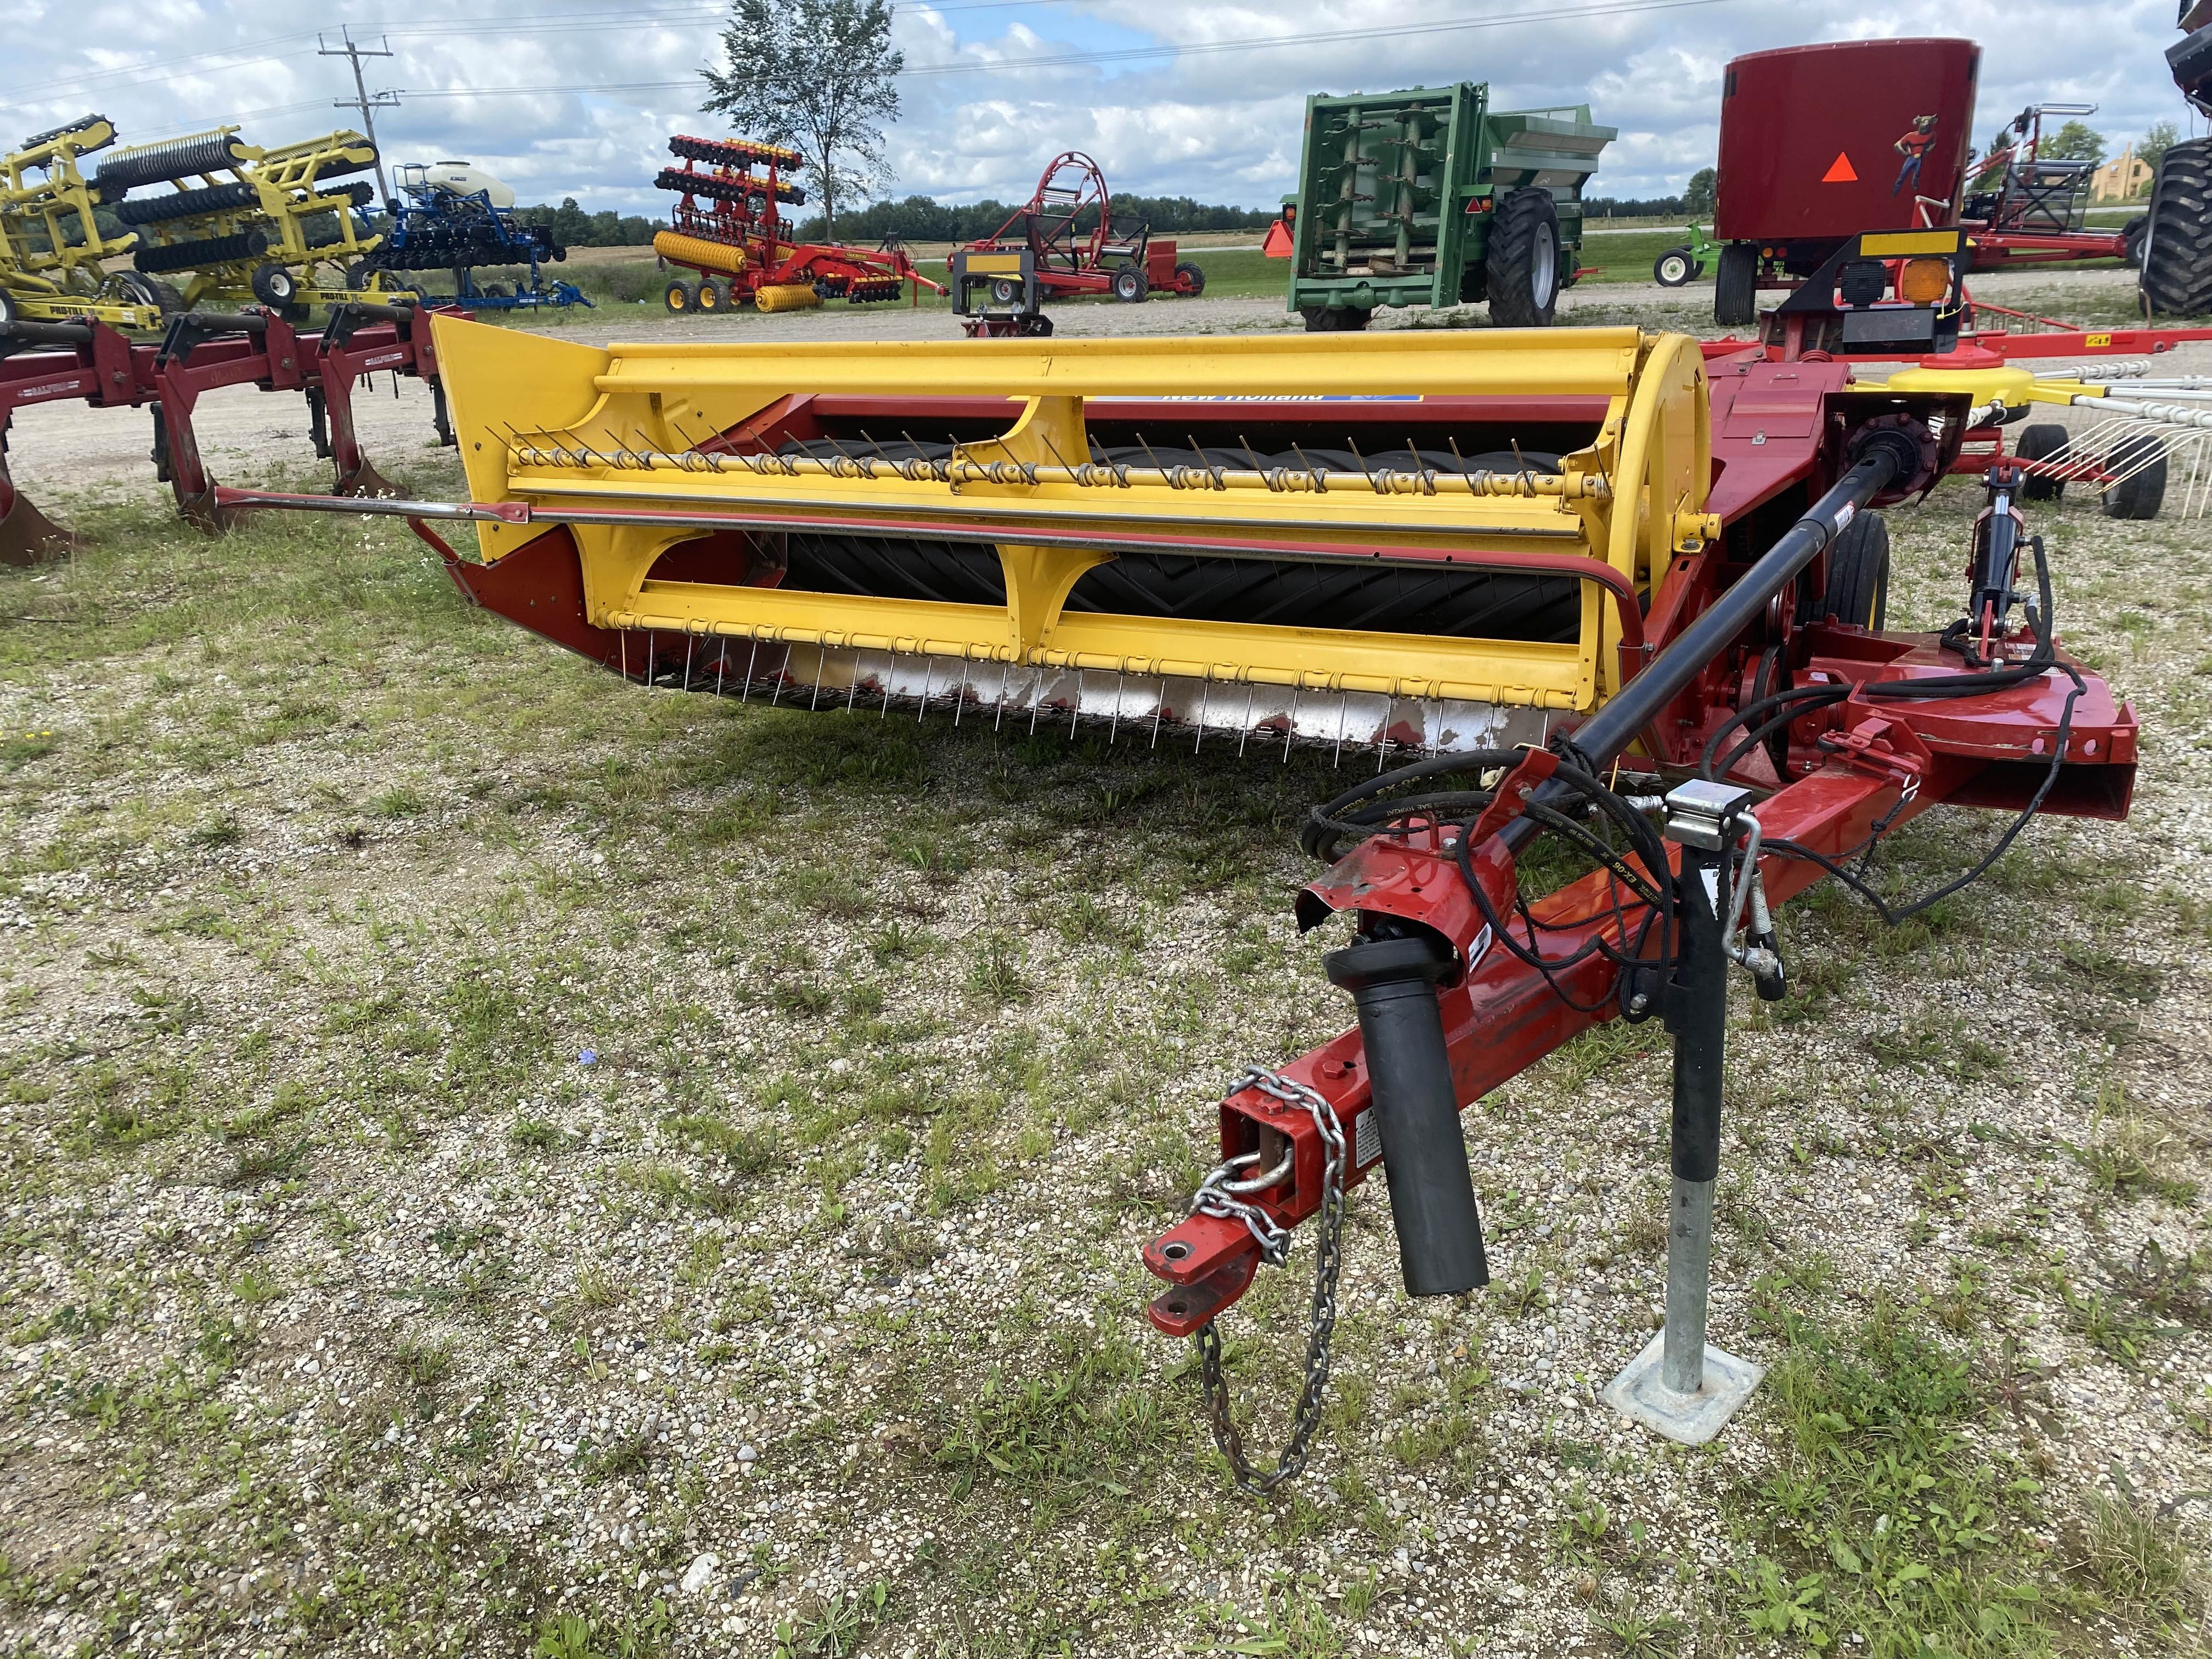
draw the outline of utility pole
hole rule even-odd
[[[342,28],[343,47],[331,49],[319,33],[319,56],[343,57],[349,60],[356,86],[356,99],[334,100],[334,107],[356,109],[361,116],[364,133],[373,147],[376,144],[372,111],[376,108],[397,108],[399,101],[398,92],[391,90],[381,91],[373,98],[366,92],[362,67],[362,58],[392,58],[386,36],[380,50],[366,49],[351,41],[349,28]],[[392,199],[386,179],[380,147],[374,165],[380,204]]]

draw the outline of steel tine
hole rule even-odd
[[[1256,702],[1256,685],[1248,681],[1248,697],[1247,710],[1241,731],[1237,755],[1240,759],[1243,757],[1250,732],[1253,715]]]
[[[956,691],[954,726],[957,731],[960,724],[964,709],[964,700],[966,673],[969,659],[963,653],[960,678]]]
[[[817,645],[817,673],[810,705],[810,713],[818,709],[818,701],[823,673],[826,665],[826,648]]]
[[[726,665],[726,641],[718,637],[715,693],[718,698],[724,694],[724,681]]]
[[[1118,734],[1118,720],[1121,698],[1126,678],[1126,669],[1117,672],[1117,678],[1109,724],[1109,745],[1117,741]]]
[[[740,703],[749,702],[750,691],[753,678],[759,641],[758,635],[754,634],[751,640],[751,646]]]
[[[687,693],[690,690],[693,661],[696,645],[696,636],[687,623],[686,634],[687,637],[686,656],[683,687],[683,690]]]
[[[846,714],[849,716],[854,713],[857,695],[858,684],[863,667],[863,654],[856,648],[854,652],[851,672],[848,678],[848,696]]]
[[[1078,667],[1075,690],[1071,702],[1070,742],[1074,740],[1080,713],[1081,698],[1083,689],[1083,670]]]
[[[925,653],[921,655],[925,665],[925,678],[921,694],[917,705],[917,726],[921,724],[926,713],[929,699],[934,659],[930,653]]]
[[[1296,731],[1296,725],[1303,689],[1301,674],[1300,681],[1294,688],[1293,702],[1287,719],[1284,749],[1283,760],[1286,763],[1290,755],[1291,744]]]
[[[648,691],[654,690],[657,676],[657,635],[655,630],[648,629],[647,658],[646,667],[646,683]]]
[[[1202,681],[1201,707],[1197,722],[1197,734],[1194,745],[1194,754],[1197,754],[1201,746],[1205,732],[1207,715],[1210,711],[1210,695],[1211,679],[1210,673]]]

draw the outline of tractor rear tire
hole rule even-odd
[[[1890,543],[1885,519],[1879,512],[1862,510],[1827,549],[1827,574],[1822,609],[1826,619],[1880,632],[1885,622],[1890,568]]]
[[[679,278],[670,281],[664,292],[664,305],[671,315],[689,315],[697,309],[696,290],[690,283]]]
[[[2126,439],[2116,447],[2107,463],[2113,468],[2138,468],[2121,482],[2105,490],[2100,501],[2105,516],[2124,520],[2149,520],[2156,518],[2161,508],[2167,480],[2168,461],[2159,439],[2146,434]]]
[[[2172,144],[2163,155],[2156,174],[2142,249],[2141,289],[2153,316],[2186,317],[2212,313],[2212,137]]]
[[[1689,246],[1678,246],[1664,251],[1656,260],[1653,268],[1654,279],[1662,286],[1678,289],[1692,281],[1700,268]]]
[[[1121,265],[1115,270],[1110,280],[1110,291],[1116,301],[1130,303],[1141,302],[1148,297],[1149,282],[1145,269],[1133,263]]]
[[[2052,459],[2063,456],[2069,446],[2069,430],[2062,424],[2044,422],[2024,428],[2014,443],[2014,454],[2020,459],[2038,461]],[[2023,500],[2030,501],[2051,501],[2063,498],[2064,479],[2032,473],[2025,477],[2021,493]]]
[[[1194,262],[1183,261],[1175,265],[1175,275],[1178,281],[1178,292],[1188,297],[1198,297],[1203,295],[1206,284],[1206,277],[1202,268]]]
[[[1714,312],[1716,325],[1726,327],[1747,326],[1758,321],[1758,251],[1755,245],[1735,241],[1721,248],[1717,269]]]
[[[1499,201],[1492,219],[1485,264],[1490,317],[1494,326],[1540,327],[1552,325],[1560,289],[1561,242],[1556,210],[1550,192],[1537,186],[1510,191]]]

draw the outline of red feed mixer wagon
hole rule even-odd
[[[2043,118],[2092,112],[2094,106],[2036,105],[2014,119],[2010,141],[1977,165],[1971,145],[1980,48],[1965,39],[1904,39],[1820,44],[1747,54],[1729,63],[1724,76],[1714,238],[1722,244],[1716,274],[1715,320],[1729,327],[1755,321],[1759,289],[1790,289],[1819,269],[1846,240],[1860,233],[1960,227],[1971,234],[1976,270],[2081,258],[2132,258],[2148,222],[2100,231],[2084,225],[2091,164],[2038,155],[2047,143]]]

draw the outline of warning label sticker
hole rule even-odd
[[[1359,1115],[1355,1127],[1354,1168],[1363,1169],[1377,1160],[1382,1152],[1378,1113],[1371,1109]]]

